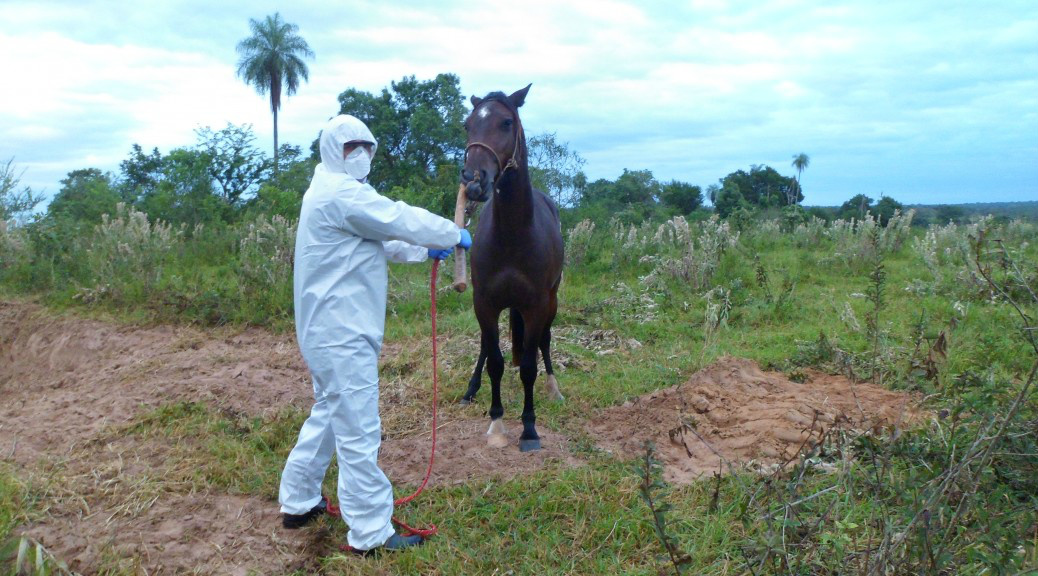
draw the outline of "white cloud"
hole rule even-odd
[[[625,169],[651,169],[660,180],[678,179],[705,186],[736,169],[766,163],[788,174],[791,155],[803,151],[813,157],[804,182],[809,201],[835,204],[857,192],[905,194],[904,201],[923,201],[954,186],[1005,199],[1038,199],[1038,50],[1038,6],[1029,1],[989,4],[935,1],[886,5],[862,1],[823,5],[797,0],[742,4],[704,0],[679,3],[621,1],[560,3],[543,0],[518,3],[497,0],[477,3],[453,1],[432,7],[418,2],[333,4],[302,1],[280,11],[286,21],[297,23],[317,56],[310,63],[310,81],[284,100],[279,116],[280,141],[307,147],[327,117],[337,111],[336,95],[350,87],[374,93],[406,75],[426,79],[445,72],[457,74],[467,95],[534,85],[522,114],[530,132],[553,132],[587,159],[588,176],[614,178]],[[116,8],[100,0],[6,1],[0,9],[0,49],[10,78],[18,78],[18,89],[0,92],[0,159],[13,158],[26,172],[22,182],[54,192],[67,171],[96,165],[114,171],[134,143],[163,150],[194,144],[196,127],[252,123],[260,146],[268,147],[273,133],[268,101],[234,76],[236,42],[248,35],[248,21],[281,9],[272,1],[161,0]]]

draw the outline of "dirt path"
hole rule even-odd
[[[94,573],[103,565],[150,573],[273,574],[311,568],[312,548],[328,549],[314,532],[281,530],[275,492],[261,498],[226,494],[185,482],[163,441],[112,433],[159,406],[179,402],[200,402],[223,413],[268,418],[290,406],[308,410],[312,391],[292,334],[274,335],[262,330],[201,330],[189,327],[131,327],[71,316],[58,316],[30,303],[0,302],[0,461],[14,464],[31,480],[61,475],[62,481],[41,505],[44,519],[23,529],[76,571]],[[605,449],[636,457],[645,438],[653,439],[660,448],[670,481],[685,482],[718,468],[718,453],[732,462],[776,462],[801,443],[814,420],[816,429],[839,422],[866,426],[899,419],[906,404],[905,396],[816,374],[805,384],[794,384],[780,375],[761,372],[751,361],[727,359],[696,374],[690,381],[592,416],[590,427]],[[440,441],[431,485],[527,475],[546,466],[582,466],[569,450],[569,439],[540,425],[546,449],[533,454],[487,448],[484,435],[487,423],[477,409],[448,406],[441,400]],[[388,425],[379,462],[397,485],[415,485],[425,473],[429,437],[427,420],[401,434]],[[425,399],[384,382],[383,417],[405,410],[425,415]],[[517,437],[522,425],[510,420],[509,433]],[[387,346],[383,361],[400,352]],[[697,438],[682,423],[695,427]]]

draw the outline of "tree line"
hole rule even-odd
[[[291,96],[310,75],[304,59],[315,56],[295,25],[284,22],[277,13],[262,20],[250,20],[251,35],[239,42],[237,76],[269,99],[274,125],[274,146],[270,157],[258,147],[250,125],[196,129],[196,143],[164,153],[134,144],[115,174],[91,167],[70,171],[40,220],[71,226],[96,223],[119,204],[129,205],[152,219],[190,227],[200,224],[232,223],[261,213],[295,218],[315,165],[319,162],[318,133],[307,149],[278,142],[278,116],[283,94]],[[562,208],[565,222],[619,220],[627,224],[705,212],[704,203],[708,198],[718,216],[742,221],[762,211],[801,220],[813,215],[828,219],[862,217],[868,212],[884,220],[902,206],[887,196],[876,202],[861,193],[837,209],[801,208],[804,195],[800,180],[811,159],[803,152],[792,156],[796,176],[787,176],[767,165],[755,165],[730,173],[703,191],[700,186],[676,180],[661,182],[649,171],[625,168],[619,178],[589,181],[583,171],[584,159],[554,132],[530,135],[528,141],[531,175],[534,185],[546,191]],[[468,112],[457,75],[441,74],[426,82],[407,76],[376,94],[348,88],[338,95],[339,109],[329,113],[349,113],[363,120],[381,142],[369,179],[381,193],[442,214],[451,214],[466,140],[461,123]],[[31,213],[43,198],[26,187],[20,187],[13,159],[0,169],[0,219]]]

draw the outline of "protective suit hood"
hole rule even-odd
[[[373,143],[372,157],[377,150],[378,142],[365,124],[354,116],[342,114],[331,119],[323,129],[320,140],[320,151],[322,163],[327,171],[337,173],[347,173],[343,156],[343,145],[349,142],[360,141]]]

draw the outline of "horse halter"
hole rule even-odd
[[[466,160],[469,150],[473,147],[482,147],[491,153],[494,157],[499,169],[497,177],[495,180],[500,178],[508,169],[518,169],[518,164],[515,158],[519,148],[520,137],[523,133],[523,128],[517,112],[512,112],[510,107],[509,109],[512,113],[516,126],[515,137],[511,156],[506,163],[502,163],[499,155],[493,148],[486,144],[481,142],[473,142],[468,144],[465,151]]]

